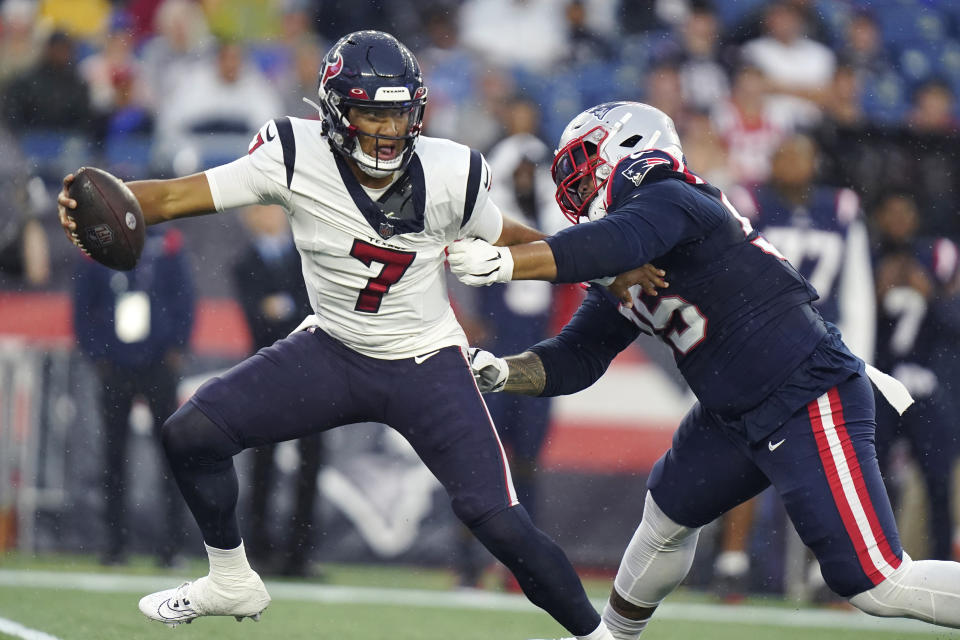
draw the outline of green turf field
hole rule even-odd
[[[230,639],[445,640],[519,640],[561,637],[564,631],[522,597],[491,590],[467,592],[451,590],[452,578],[448,572],[410,568],[327,566],[324,582],[304,580],[266,581],[274,600],[259,623],[222,618],[201,619],[173,630],[145,619],[137,610],[137,599],[147,592],[176,585],[179,579],[196,575],[205,568],[199,563],[181,571],[158,572],[145,563],[104,571],[89,558],[0,556],[0,638],[7,640],[150,640]],[[720,605],[705,595],[680,591],[662,607],[643,640],[678,640],[682,639],[741,640],[766,637],[781,640],[931,640],[935,638],[960,640],[960,634],[909,621],[874,619],[857,612],[801,608],[776,600],[754,600],[742,605]],[[590,594],[600,603],[610,583],[608,579],[587,581]]]

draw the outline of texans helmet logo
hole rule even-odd
[[[324,68],[320,84],[322,86],[326,85],[327,81],[341,73],[343,65],[343,57],[338,53],[336,57],[332,62],[327,62]]]

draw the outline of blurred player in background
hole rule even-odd
[[[912,560],[903,550],[876,460],[874,397],[867,371],[901,408],[910,401],[905,389],[852,354],[833,325],[824,321],[813,305],[817,292],[718,190],[688,171],[673,121],[657,109],[639,103],[615,102],[595,106],[572,119],[562,134],[553,166],[559,204],[572,221],[591,220],[536,243],[496,248],[479,239],[463,240],[449,249],[450,268],[467,284],[483,285],[520,279],[575,282],[610,276],[651,260],[670,273],[670,288],[655,298],[637,287],[629,307],[595,287],[561,333],[505,360],[483,351],[473,353],[472,364],[480,389],[546,396],[574,393],[596,382],[616,355],[643,333],[658,336],[674,349],[677,364],[698,399],[675,433],[672,446],[651,470],[642,521],[625,553],[602,619],[617,640],[637,639],[660,602],[679,585],[691,567],[700,528],[773,484],[803,541],[815,552],[829,587],[867,613],[880,616],[904,616],[960,628],[960,563]],[[634,400],[642,411],[643,389]]]
[[[890,193],[880,201],[871,216],[875,234],[874,257],[878,321],[877,364],[902,382],[916,399],[915,404],[901,416],[878,405],[877,455],[892,490],[895,484],[889,474],[893,444],[905,438],[922,474],[928,500],[929,558],[950,560],[953,532],[951,513],[952,475],[960,446],[960,433],[950,411],[952,404],[941,363],[954,349],[960,328],[960,321],[950,295],[958,281],[958,248],[950,239],[918,236],[919,214],[915,200],[907,193]]]
[[[454,512],[516,577],[525,594],[576,636],[593,640],[610,637],[562,550],[533,525],[516,496],[503,448],[473,378],[465,355],[466,341],[447,299],[442,271],[446,247],[459,238],[478,237],[502,245],[540,239],[543,234],[501,215],[489,196],[491,173],[480,153],[448,140],[419,137],[427,91],[414,55],[391,35],[373,30],[344,35],[326,55],[319,79],[320,121],[282,117],[265,123],[251,143],[247,156],[226,165],[179,179],[130,182],[148,224],[254,204],[279,204],[288,211],[313,311],[297,331],[204,385],[163,427],[163,443],[181,491],[202,532],[210,561],[210,575],[142,598],[139,609],[151,619],[175,625],[208,614],[258,618],[271,599],[247,560],[236,515],[238,481],[232,459],[242,449],[304,437],[344,424],[368,421],[389,424],[406,438],[449,493]],[[62,225],[69,234],[76,226],[67,214],[76,204],[66,192],[73,177],[67,176],[59,199]],[[657,284],[650,266],[647,287]]]
[[[178,408],[177,388],[194,319],[194,291],[192,275],[179,230],[148,229],[145,245],[137,266],[129,272],[114,271],[87,258],[80,258],[74,281],[74,326],[80,350],[94,366],[101,390],[100,409],[103,422],[103,486],[105,505],[103,521],[106,545],[100,557],[104,565],[126,564],[131,526],[126,504],[129,467],[130,414],[135,398],[142,397],[149,406],[155,433],[159,437],[165,419]],[[165,530],[161,533],[157,559],[160,566],[172,566],[181,554],[184,537],[184,514],[168,466],[162,462],[164,482],[156,492],[164,509]]]
[[[277,206],[249,206],[242,213],[242,220],[250,235],[250,242],[233,266],[233,276],[237,298],[241,305],[250,330],[255,351],[268,347],[287,336],[311,310],[303,279],[301,262],[283,210]],[[293,513],[289,527],[284,527],[285,539],[281,545],[272,541],[269,512],[276,503],[269,498],[274,492],[276,479],[275,444],[254,448],[250,482],[250,530],[246,542],[248,555],[261,569],[261,573],[300,576],[311,576],[310,559],[314,529],[314,516],[318,491],[317,478],[322,457],[322,442],[319,434],[302,438],[297,441],[299,455]]]

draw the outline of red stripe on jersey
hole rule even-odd
[[[884,577],[870,557],[866,541],[859,527],[851,507],[844,492],[837,464],[833,457],[831,446],[825,430],[823,418],[818,400],[814,399],[807,406],[814,435],[816,439],[819,453],[833,498],[848,535],[852,541],[859,562],[865,574],[871,581],[875,585],[883,581]]]
[[[864,480],[862,471],[851,441],[846,430],[841,400],[836,386],[827,393],[835,426],[851,476],[853,480],[857,495],[867,518],[876,544],[884,559],[893,569],[897,568],[901,561],[893,552],[881,526]]]

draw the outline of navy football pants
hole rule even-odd
[[[360,422],[384,422],[402,434],[449,493],[454,511],[491,553],[511,570],[527,597],[575,635],[588,635],[601,622],[563,550],[534,526],[517,500],[504,451],[461,348],[449,347],[415,358],[383,360],[360,355],[317,329],[296,333],[266,348],[200,388],[192,399],[192,405],[175,413],[164,426],[164,444],[178,483],[208,543],[240,544],[235,514],[237,483],[231,457],[243,449],[302,437],[345,424]]]
[[[790,419],[764,441],[751,445],[743,438],[718,424],[699,403],[688,413],[674,437],[671,449],[656,463],[647,485],[659,507],[675,522],[690,527],[701,527],[773,484],[802,540],[815,553],[828,586],[841,596],[850,597],[874,587],[899,566],[903,555],[895,522],[879,469],[874,446],[875,420],[874,394],[868,378],[859,374],[838,385],[793,414]]]
[[[360,355],[319,330],[297,332],[275,343],[203,385],[190,400],[237,444],[235,454],[243,449],[296,439],[347,424],[366,422],[385,423],[403,435],[450,495],[455,513],[468,527],[517,502],[503,448],[460,348],[447,347],[418,364],[413,359],[383,360]]]

